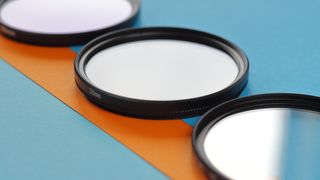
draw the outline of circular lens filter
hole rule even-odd
[[[177,28],[143,28],[139,29],[129,29],[107,34],[96,39],[87,44],[78,55],[75,63],[76,83],[89,100],[108,110],[128,116],[157,119],[167,119],[188,117],[202,114],[214,106],[239,95],[247,83],[249,65],[246,56],[240,49],[230,42],[222,38],[206,33],[192,30]]]
[[[250,180],[259,179],[290,179],[307,175],[314,166],[310,160],[315,158],[315,153],[317,155],[320,144],[318,136],[320,131],[320,98],[312,96],[295,94],[263,94],[232,100],[215,107],[203,116],[194,128],[192,140],[193,142],[193,148],[201,164],[207,173],[210,179],[246,179]],[[292,168],[297,169],[292,172]]]
[[[42,45],[50,45],[54,46],[71,45],[83,44],[104,33],[117,29],[130,26],[133,23],[137,16],[140,4],[139,0],[7,0],[1,5],[0,12],[0,29],[1,33],[10,38],[20,41],[33,44]]]

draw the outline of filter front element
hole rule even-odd
[[[300,94],[265,94],[250,96],[229,101],[214,108],[204,115],[193,129],[193,148],[199,160],[210,179],[240,179],[251,180],[262,179],[266,180],[283,179],[294,179],[297,177],[315,177],[313,179],[317,179],[315,174],[310,173],[310,169],[316,167],[317,161],[312,161],[317,159],[320,145],[319,137],[320,133],[320,98],[312,96]]]
[[[238,72],[238,67],[232,58],[222,51],[202,44],[187,41],[177,40],[150,40],[136,41],[122,44],[109,48],[103,50],[94,55],[88,63],[85,70],[90,81],[99,88],[110,93],[122,96],[127,98],[157,101],[173,101],[196,98],[220,91],[231,84],[237,76]]]
[[[76,64],[76,70],[79,77],[77,82],[79,86],[84,92],[89,89],[89,99],[94,98],[94,102],[108,109],[122,114],[150,118],[170,118],[196,115],[204,112],[209,108],[220,102],[238,95],[246,83],[246,78],[248,63],[244,55],[241,51],[228,44],[217,37],[207,34],[191,30],[170,28],[145,28],[139,29],[127,30],[107,35],[96,40],[88,44],[78,56]],[[226,90],[240,82],[236,89],[232,91]],[[99,94],[100,99],[91,94]],[[110,100],[104,102],[104,98]],[[224,43],[221,47],[219,43]],[[87,86],[82,86],[85,82]],[[81,79],[86,81],[79,82]],[[227,91],[226,94],[222,92]]]
[[[0,10],[1,32],[7,36],[25,42],[44,45],[69,45],[73,44],[84,43],[101,34],[117,28],[129,26],[137,13],[139,6],[138,0],[61,0],[8,0],[2,5]]]

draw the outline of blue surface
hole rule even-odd
[[[82,47],[81,45],[77,46],[72,46],[71,49],[75,52],[77,53],[80,52],[80,51]]]
[[[1,99],[0,108],[0,180],[18,180],[22,179],[39,180],[67,180],[78,179],[76,180],[101,179],[166,179],[166,177],[153,167],[117,141],[92,124],[87,120],[21,74],[3,61],[0,60],[0,95]]]
[[[198,122],[201,117],[192,117],[194,118],[189,118],[183,119],[183,121],[192,126],[195,126],[197,122]]]

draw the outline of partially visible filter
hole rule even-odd
[[[318,97],[301,94],[263,94],[231,100],[212,109],[204,116],[200,120],[193,130],[193,147],[200,163],[211,179],[264,180],[270,180],[281,179],[285,180],[298,179],[309,179],[307,180],[319,179],[320,175],[316,169],[318,167],[320,144],[320,98]]]
[[[140,4],[138,0],[54,0],[8,0],[1,5],[0,12],[0,16],[1,32],[6,36],[16,40],[39,45],[70,45],[83,44],[104,33],[121,28],[131,26],[135,19],[138,13]]]

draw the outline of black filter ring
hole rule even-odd
[[[80,33],[64,34],[53,34],[37,33],[20,30],[9,26],[2,21],[0,16],[0,33],[9,38],[18,41],[25,43],[36,45],[47,46],[68,46],[79,45],[84,44],[101,35],[115,30],[124,28],[132,26],[138,17],[140,6],[140,0],[127,0],[132,7],[132,11],[129,17],[125,20],[113,26],[104,28],[98,30]],[[1,4],[0,11],[7,4],[10,0],[6,0]]]
[[[238,113],[251,110],[266,108],[294,108],[299,109],[310,110],[320,112],[320,98],[318,97],[300,94],[278,93],[272,94],[265,94],[250,96],[242,98],[231,100],[220,105],[214,108],[208,112],[200,119],[196,125],[193,130],[192,139],[192,143],[193,149],[202,167],[210,179],[228,179],[225,175],[215,168],[210,162],[205,153],[203,146],[205,138],[210,129],[218,122],[228,116]]]
[[[75,61],[75,79],[77,84],[80,89],[86,96],[89,100],[102,107],[113,112],[128,116],[151,119],[169,119],[189,117],[202,114],[213,107],[227,100],[238,97],[246,85],[247,85],[249,65],[247,58],[243,51],[235,45],[228,41],[220,37],[210,34],[194,30],[178,28],[160,27],[148,28],[128,29],[115,32],[104,35],[92,41],[85,46],[78,55]],[[222,50],[231,56],[234,60],[239,68],[239,72],[237,77],[231,85],[220,91],[206,96],[191,99],[172,101],[151,101],[127,98],[106,92],[98,88],[92,84],[86,75],[85,71],[85,67],[90,58],[98,52],[106,48],[120,44],[135,41],[148,40],[151,39],[168,39],[190,41],[210,46]]]

